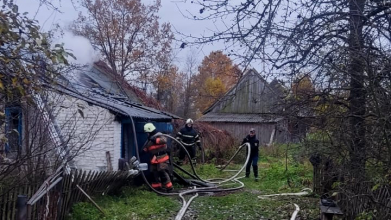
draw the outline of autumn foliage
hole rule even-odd
[[[199,74],[195,77],[194,86],[197,90],[195,105],[199,112],[202,112],[212,105],[216,101],[220,98],[231,88],[236,84],[241,74],[239,68],[235,65],[233,65],[232,60],[226,55],[221,52],[223,51],[214,51],[204,58],[199,68]]]
[[[157,14],[160,7],[160,1],[156,1],[151,5],[145,5],[138,0],[82,0],[81,5],[86,9],[86,13],[80,13],[78,18],[71,26],[71,30],[77,35],[83,36],[90,40],[93,46],[100,51],[102,57],[112,70],[125,79],[132,77],[145,82],[156,74],[162,69],[167,69],[165,63],[169,62],[171,50],[171,41],[173,37],[169,23],[159,24],[159,18]]]

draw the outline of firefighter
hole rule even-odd
[[[189,119],[186,120],[186,124],[177,134],[177,140],[181,142],[183,144],[190,155],[193,164],[196,164],[196,145],[198,146],[199,150],[202,150],[201,146],[201,142],[198,134],[193,128],[193,120],[189,118]],[[182,147],[180,148],[178,165],[182,165],[186,154],[185,150]]]
[[[152,186],[154,189],[159,190],[166,189],[167,192],[170,192],[173,188],[172,182],[171,182],[169,174],[169,155],[167,151],[167,141],[166,137],[162,136],[162,133],[156,131],[156,127],[151,123],[146,123],[144,126],[144,130],[148,135],[148,141],[146,145],[143,149],[144,152],[149,152],[151,155],[150,166],[150,170],[153,175],[153,179]]]

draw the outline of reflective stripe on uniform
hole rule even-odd
[[[193,146],[194,144],[195,143],[188,144],[181,141],[182,144],[186,146]]]
[[[182,134],[183,137],[194,138],[197,136],[189,135],[184,135]]]
[[[167,188],[172,188],[173,184],[172,186],[172,182],[168,182],[165,186]]]
[[[151,164],[157,164],[165,162],[168,160],[169,160],[169,158],[168,154],[164,154],[156,157],[155,155],[152,159],[151,162]]]
[[[154,188],[161,188],[162,186],[162,184],[160,183],[153,183],[150,185]]]
[[[163,144],[160,144],[162,145],[152,145],[148,147],[148,151],[156,150],[157,149],[163,148],[167,145]]]

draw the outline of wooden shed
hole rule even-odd
[[[282,101],[284,97],[284,93],[280,84],[275,80],[269,83],[254,69],[251,69],[246,71],[235,87],[234,87],[204,112],[202,117],[197,121],[207,122],[220,129],[228,131],[236,138],[240,140],[246,136],[249,132],[250,128],[255,128],[257,136],[261,143],[266,144],[274,142],[284,143],[290,141],[290,136],[288,130],[288,119],[283,116],[284,109],[282,105]]]

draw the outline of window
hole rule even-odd
[[[11,158],[17,155],[20,150],[20,149],[22,142],[22,112],[20,107],[6,107],[5,110],[5,116],[6,114],[5,123],[5,135],[7,139],[7,143],[5,145],[5,151],[7,155],[7,157],[11,157]]]

